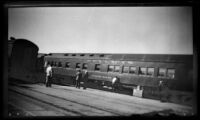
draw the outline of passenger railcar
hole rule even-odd
[[[9,70],[9,78],[21,80],[25,82],[30,82],[32,83],[36,81],[37,77],[36,69],[37,67],[36,65],[37,61],[37,57],[39,48],[33,43],[32,42],[25,39],[20,39],[10,38],[12,39],[8,40],[8,52]]]
[[[87,70],[89,73],[89,80],[99,85],[103,84],[108,86],[111,85],[111,81],[114,76],[119,76],[121,85],[124,88],[134,88],[140,85],[143,90],[144,88],[144,93],[149,94],[158,94],[157,91],[159,81],[162,80],[168,87],[168,88],[172,90],[191,91],[193,90],[193,74],[192,76],[193,70],[192,66],[193,64],[193,59],[192,55],[178,55],[144,54],[92,54],[86,53],[88,54],[79,53],[81,54],[67,53],[52,53],[44,57],[44,61],[51,64],[53,67],[54,77],[56,78],[54,82],[60,84],[73,84],[73,76],[75,75],[76,69]]]

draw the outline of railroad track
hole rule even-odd
[[[59,109],[63,111],[67,111],[68,113],[65,115],[70,115],[69,112],[74,115],[81,116],[99,116],[97,115],[104,116],[118,116],[123,114],[121,113],[113,112],[113,111],[105,109],[103,109],[86,104],[85,104],[70,100],[57,96],[48,94],[41,92],[30,89],[28,89],[28,92],[23,92],[25,91],[18,89],[20,88],[9,88],[9,91],[15,93],[16,93],[22,96],[27,97],[33,100],[39,101],[41,103],[46,104],[46,106],[51,106],[55,108]],[[66,105],[64,106],[61,105],[64,104]],[[62,104],[60,104],[58,103],[62,103]],[[44,98],[46,99],[41,99]],[[52,101],[53,100],[55,101]]]
[[[173,105],[169,103],[170,106],[168,106],[168,103],[164,104],[159,103],[157,106],[158,101],[144,100],[140,98],[136,98],[126,96],[118,95],[114,93],[107,93],[105,96],[105,92],[96,91],[90,90],[86,90],[84,93],[84,90],[80,90],[72,88],[66,88],[60,87],[55,85],[55,86],[51,88],[47,88],[43,86],[39,85],[25,85],[13,84],[11,85],[13,86],[9,87],[9,91],[15,92],[21,95],[25,95],[25,96],[39,101],[43,103],[47,106],[52,106],[62,111],[65,111],[69,113],[65,114],[64,115],[64,116],[70,114],[68,115],[83,116],[129,116],[129,115],[145,113],[157,112],[161,111],[166,110],[170,111],[169,108],[174,106],[177,111],[181,111],[182,113],[186,113],[190,110],[191,112],[191,109],[186,107],[180,107],[176,105]],[[127,97],[128,99],[124,98],[120,98],[123,97]],[[98,103],[98,104],[92,102],[94,101]],[[148,102],[143,102],[146,101]]]
[[[37,103],[39,105],[44,107],[44,110],[37,110],[37,109],[35,110],[31,108],[29,109],[27,108],[28,106],[25,108],[16,105],[11,102],[9,102],[9,104],[22,111],[29,114],[29,116],[41,116],[39,115],[45,116],[47,115],[49,111],[48,109],[51,109],[52,112],[52,110],[56,113],[52,113],[52,116],[56,116],[57,112],[61,113],[58,115],[61,116],[84,116],[84,114],[82,114],[79,112],[64,108],[65,107],[61,107],[57,105],[55,105],[51,103],[44,100],[39,99],[34,97],[29,96],[13,90],[11,90],[10,89],[9,94],[13,94],[14,97],[18,96],[18,100],[27,99],[25,100],[30,99],[28,100],[31,105],[32,101],[33,103]],[[38,112],[43,112],[43,115],[40,113]]]

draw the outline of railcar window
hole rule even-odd
[[[52,66],[56,66],[56,62],[53,61],[52,64]]]
[[[100,54],[102,55],[99,55],[99,57],[104,57],[104,54]]]
[[[124,66],[123,69],[123,73],[129,73],[129,67]]]
[[[87,69],[88,66],[87,63],[83,63],[83,67],[81,68],[86,69]]]
[[[80,56],[85,56],[85,54],[80,54]]]
[[[76,63],[76,68],[81,68],[81,64],[80,63]]]
[[[54,66],[56,67],[57,66],[57,62],[54,62]]]
[[[114,68],[114,72],[119,72],[120,70],[120,66],[115,66]]]
[[[44,66],[44,67],[48,67],[46,66],[50,64],[50,62],[49,61],[45,61]]]
[[[54,64],[54,62],[52,60],[50,64],[51,64],[52,67]]]
[[[108,72],[114,72],[114,66],[113,65],[109,65],[108,68]]]
[[[93,54],[88,55],[91,57],[95,55]]]
[[[100,69],[100,64],[95,64],[95,70],[99,71]]]
[[[136,67],[130,67],[130,73],[132,74],[136,74]]]
[[[144,67],[140,67],[139,70],[139,75],[146,75],[146,68]]]
[[[76,56],[76,54],[72,54],[72,56]]]
[[[165,77],[166,75],[166,68],[159,68],[158,75],[158,77]]]
[[[65,67],[68,68],[70,67],[70,62],[66,62]]]
[[[154,68],[147,68],[147,75],[149,76],[153,76],[154,74]]]
[[[58,64],[58,67],[62,67],[62,63],[60,61]]]
[[[173,79],[175,76],[175,69],[167,69],[167,77]]]

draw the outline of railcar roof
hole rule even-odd
[[[15,40],[10,40],[9,39],[8,44],[17,44],[31,46],[29,47],[34,47],[38,50],[39,50],[38,46],[32,42],[28,40],[24,39],[13,39]]]
[[[46,56],[46,57],[55,58],[69,58],[92,59],[104,59],[121,60],[125,60],[130,61],[128,60],[135,61],[141,61],[164,62],[192,62],[193,60],[193,55],[187,55],[169,54],[111,54],[93,53],[60,53],[51,53]]]
[[[39,58],[47,55],[48,54],[42,53],[38,53],[37,57]]]

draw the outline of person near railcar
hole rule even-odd
[[[119,79],[116,75],[112,80],[112,90],[115,92],[117,90],[119,82]]]
[[[76,88],[79,88],[80,90],[80,83],[82,75],[81,70],[78,70],[77,74],[76,72]]]
[[[167,83],[163,83],[163,81],[159,81],[159,86],[158,84],[159,88],[159,97],[161,102],[168,102],[169,100],[170,95],[169,94],[169,87],[168,89]]]
[[[162,95],[163,85],[163,81],[159,81],[158,87],[159,91],[159,99],[162,100]]]
[[[46,80],[45,85],[46,83],[46,87],[51,87],[51,83],[52,75],[52,68],[50,64],[48,64],[46,70]]]
[[[88,75],[89,77],[88,72],[86,69],[84,76],[83,77],[83,89],[86,89],[87,87]]]

